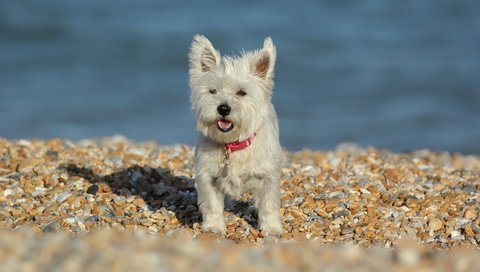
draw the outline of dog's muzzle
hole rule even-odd
[[[220,131],[225,133],[231,131],[234,127],[233,123],[230,121],[225,119],[221,119],[217,121],[217,127]]]

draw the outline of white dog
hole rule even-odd
[[[282,160],[282,152],[279,141],[279,133],[277,117],[271,101],[276,54],[276,50],[270,38],[266,38],[262,49],[252,52],[243,52],[240,57],[221,56],[205,36],[196,35],[193,40],[189,57],[190,65],[189,69],[192,107],[195,112],[199,136],[195,152],[195,180],[198,193],[198,202],[203,218],[202,230],[225,234],[226,230],[223,213],[225,194],[237,197],[246,192],[253,192],[258,213],[260,229],[269,234],[279,234],[283,231],[280,213],[280,167]]]

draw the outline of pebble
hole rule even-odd
[[[35,187],[35,189],[31,194],[32,197],[42,196],[45,195],[48,190],[47,188],[41,187]]]
[[[6,197],[10,196],[8,195],[12,195],[15,193],[10,189],[5,189],[3,192],[3,196]]]
[[[153,220],[151,219],[142,219],[141,221],[140,219],[140,224],[144,226],[152,226],[153,224]]]
[[[20,216],[21,215],[21,211],[18,209],[15,208],[11,209],[11,215],[14,217]]]
[[[317,167],[310,165],[308,165],[304,167],[299,171],[303,174],[307,176],[311,176],[312,177],[316,176],[320,173],[320,169]]]
[[[68,197],[72,195],[72,193],[68,192],[64,192],[59,194],[55,197],[55,201],[60,204],[61,203],[63,203]]]
[[[99,186],[95,184],[91,185],[87,190],[87,194],[89,194],[93,195],[97,194],[98,190],[99,190]]]
[[[437,218],[431,218],[429,221],[429,228],[434,231],[435,231],[439,230],[443,228],[443,221]]]
[[[58,232],[60,229],[60,224],[56,221],[55,221],[48,223],[43,229],[43,230],[45,233]]]
[[[475,233],[470,225],[466,225],[464,229],[465,229],[465,233],[467,236],[468,237],[475,237]]]
[[[470,208],[465,211],[464,217],[467,219],[475,219],[477,216],[477,214],[474,208]]]
[[[146,203],[145,202],[142,198],[135,198],[132,203],[133,205],[138,206],[142,206]]]
[[[360,188],[360,192],[365,195],[367,196],[371,196],[371,192],[368,190],[364,188]]]
[[[462,236],[461,233],[461,232],[454,230],[456,231],[452,231],[451,234],[451,239],[454,240],[463,240],[464,238],[463,234]]]
[[[330,216],[327,212],[322,209],[316,209],[316,211],[317,215],[318,215],[324,218],[329,218]]]

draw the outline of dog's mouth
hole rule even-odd
[[[225,119],[221,119],[217,121],[217,128],[221,131],[225,133],[231,131],[234,127],[233,123],[230,121]]]

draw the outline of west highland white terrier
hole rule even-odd
[[[195,152],[195,181],[198,194],[198,204],[203,217],[202,230],[224,234],[226,231],[224,217],[224,199],[226,194],[237,197],[246,192],[253,192],[258,215],[260,229],[269,234],[279,234],[283,232],[280,210],[280,168],[282,160],[282,152],[279,140],[279,131],[276,113],[271,102],[273,87],[274,68],[276,57],[276,50],[270,38],[266,38],[262,49],[251,52],[243,52],[239,57],[221,56],[208,39],[200,35],[196,35],[193,40],[189,55],[190,65],[189,69],[191,94],[190,101],[196,116],[196,123],[199,134]]]

